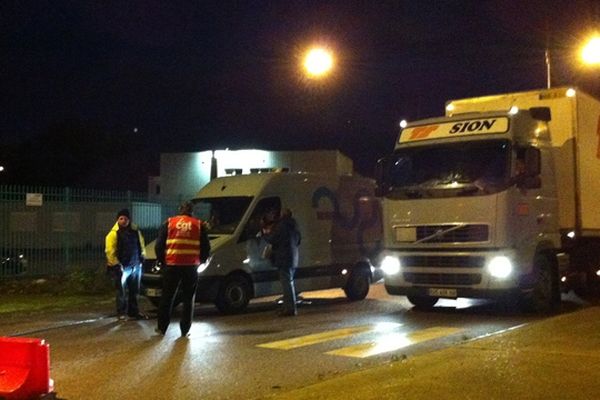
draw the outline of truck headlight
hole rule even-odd
[[[495,256],[489,263],[487,267],[489,272],[493,277],[498,278],[504,279],[511,275],[513,268],[512,262],[508,257],[504,256]]]
[[[381,268],[386,275],[394,275],[400,272],[400,268],[401,266],[400,261],[397,257],[389,256],[384,257],[384,258],[381,263]]]

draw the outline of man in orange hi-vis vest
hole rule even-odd
[[[204,227],[202,221],[192,216],[193,204],[185,201],[179,208],[180,215],[169,218],[165,221],[159,230],[155,248],[157,258],[163,266],[163,289],[158,312],[158,326],[155,331],[161,335],[165,334],[170,322],[175,294],[179,286],[180,295],[183,305],[183,310],[180,322],[181,336],[186,337],[191,327],[194,310],[195,297],[197,286],[199,265],[207,261],[210,254],[210,243]]]

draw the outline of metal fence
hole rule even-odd
[[[142,231],[147,243],[155,239],[159,227],[165,215],[160,204],[147,201],[147,194],[128,192],[39,187],[7,186],[0,186],[0,279],[4,278],[24,275],[33,277],[67,273],[76,269],[95,269],[105,264],[104,247],[104,237],[115,223],[117,211],[123,208],[129,208],[134,222]]]

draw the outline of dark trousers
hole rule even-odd
[[[283,296],[283,313],[296,313],[296,298],[294,280],[294,275],[295,269],[290,267],[279,267],[279,277],[282,288]]]
[[[140,290],[141,270],[141,264],[136,265],[128,266],[121,268],[117,266],[113,267],[113,278],[116,290],[116,306],[118,315],[126,315],[133,317],[139,315],[138,296]]]
[[[159,306],[158,315],[158,328],[161,332],[165,333],[170,323],[175,294],[179,291],[183,306],[183,310],[180,322],[181,335],[184,336],[189,332],[191,326],[194,310],[195,297],[198,279],[197,266],[166,266],[164,269],[162,294]]]

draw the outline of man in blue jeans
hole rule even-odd
[[[265,236],[265,240],[272,245],[271,261],[273,266],[278,269],[280,282],[282,287],[283,295],[283,309],[280,313],[280,316],[293,316],[297,315],[295,288],[294,283],[294,272],[298,265],[298,247],[301,241],[301,235],[296,220],[292,217],[292,213],[290,209],[282,209],[280,217],[276,223],[271,233]]]
[[[128,319],[147,319],[146,315],[140,312],[138,305],[138,295],[140,290],[141,270],[141,265],[145,257],[145,245],[143,235],[136,225],[131,223],[129,209],[121,209],[117,215],[117,221],[105,239],[105,250],[107,261],[107,270],[114,280],[116,291],[117,318],[121,321]]]

